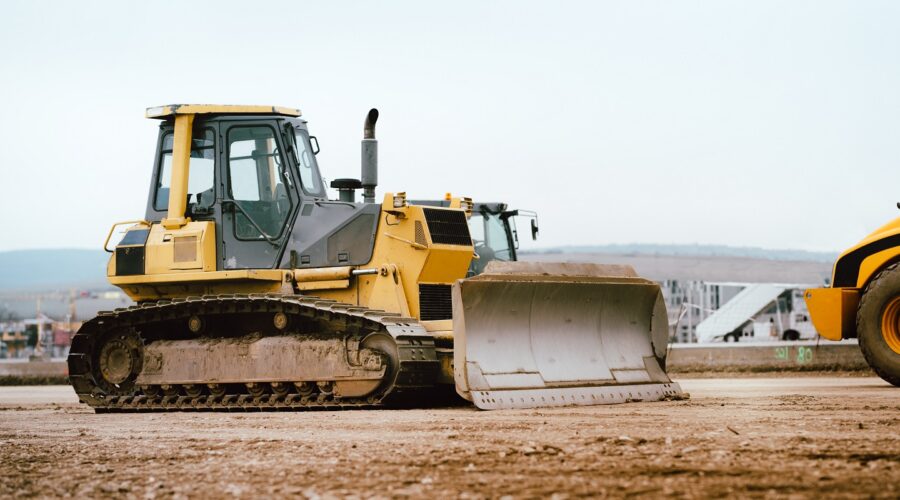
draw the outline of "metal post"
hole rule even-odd
[[[188,188],[190,155],[192,140],[192,127],[194,114],[175,115],[175,128],[172,158],[172,167],[167,216],[161,223],[167,229],[178,229],[187,223],[185,216],[187,205],[187,192]]]

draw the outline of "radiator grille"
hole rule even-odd
[[[451,210],[445,210],[425,208],[423,209],[425,217],[431,237],[432,242],[436,244],[444,244],[468,246],[472,244],[465,213],[461,211]]]
[[[451,285],[439,284],[419,284],[420,313],[420,320],[424,321],[452,319]]]

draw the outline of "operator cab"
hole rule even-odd
[[[197,220],[209,215],[216,200],[237,203],[260,227],[241,231],[249,238],[252,232],[256,238],[277,236],[292,201],[289,192],[298,183],[304,195],[315,198],[326,198],[325,188],[315,159],[314,138],[310,137],[304,120],[288,112],[266,114],[234,114],[223,106],[222,114],[197,114],[192,127],[187,196],[187,215]],[[172,178],[172,158],[174,147],[174,123],[170,117],[160,124],[157,159],[147,212],[147,220],[162,220],[167,214]],[[216,178],[221,178],[219,194],[216,189]]]
[[[469,229],[478,258],[471,261],[468,276],[472,276],[483,273],[489,261],[517,261],[516,251],[518,244],[518,237],[515,222],[505,211],[507,205],[499,203],[481,203],[476,205],[469,220]]]
[[[213,221],[218,236],[217,255],[222,256],[218,269],[253,268],[271,268],[278,263],[293,220],[302,204],[326,198],[326,190],[315,158],[318,148],[298,110],[267,106],[236,106],[178,105],[147,109],[147,117],[161,119],[153,177],[146,212],[146,220],[167,223],[172,205],[170,198],[173,192],[186,192],[183,209],[176,204],[176,214],[192,221]],[[190,148],[185,187],[174,188],[173,184],[179,182],[175,161],[178,137],[176,117],[190,114]]]

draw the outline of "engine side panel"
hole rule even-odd
[[[293,268],[300,269],[352,265],[357,266],[369,263],[372,257],[381,205],[377,204],[351,204],[343,202],[309,201],[303,204],[291,230],[286,249],[282,257],[279,267],[284,269]]]

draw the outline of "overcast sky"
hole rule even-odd
[[[321,146],[319,164],[327,179],[359,176],[359,143],[365,111],[379,107],[380,193],[404,190],[412,197],[440,197],[447,191],[539,211],[542,228],[540,246],[619,243],[699,243],[837,251],[898,215],[900,193],[900,2],[682,2],[221,2],[6,2],[0,4],[0,211],[4,219],[0,250],[63,247],[99,248],[111,222],[143,217],[158,123],[142,118],[145,107],[168,103],[274,104],[301,108]]]

